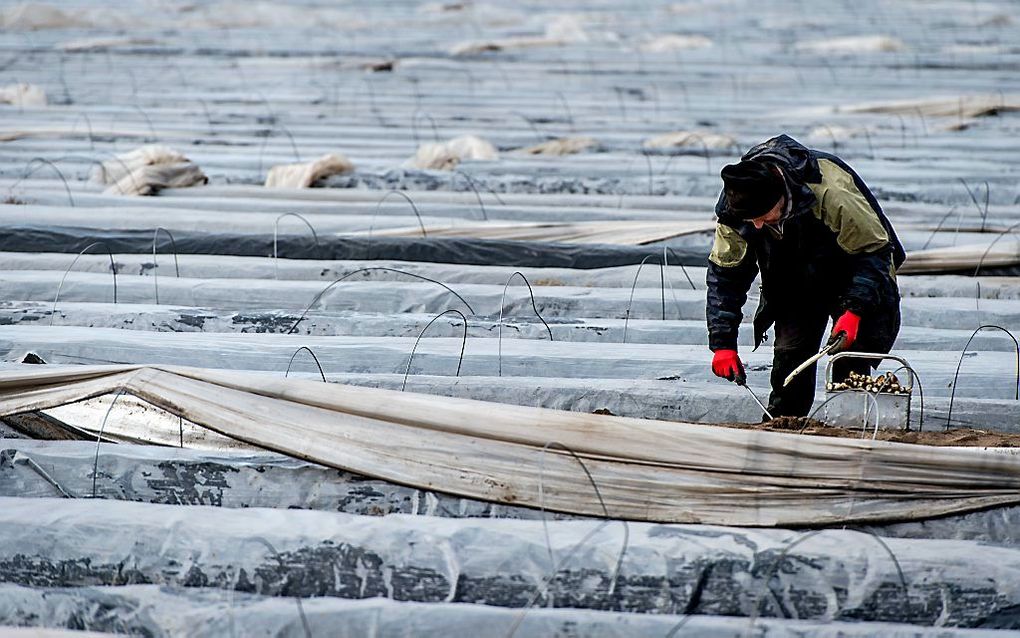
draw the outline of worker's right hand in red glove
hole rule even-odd
[[[846,350],[856,341],[861,317],[848,309],[835,321],[828,344],[834,342],[842,334],[843,340],[839,347],[833,351],[833,353]]]
[[[722,378],[742,384],[746,378],[745,372],[736,350],[725,349],[715,351],[712,363],[712,369],[714,374]]]

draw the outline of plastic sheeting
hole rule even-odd
[[[580,268],[587,269],[637,264],[648,257],[661,257],[662,248],[605,244],[577,244],[466,238],[424,238],[345,236],[321,237],[318,245],[313,244],[306,234],[279,234],[278,253],[289,258],[394,260],[495,266]],[[0,236],[0,250],[22,252],[76,252],[93,241],[102,241],[115,253],[151,253],[152,230],[112,230],[104,231],[63,226],[7,226]],[[271,232],[264,235],[173,231],[178,253],[250,256],[269,256],[273,254],[273,237]],[[671,265],[704,266],[708,263],[706,247],[670,247],[668,258]]]
[[[354,164],[344,156],[335,154],[325,154],[317,160],[301,163],[278,165],[271,168],[265,182],[266,188],[309,188],[318,180],[330,176],[346,173],[354,170]]]
[[[471,518],[457,519],[399,515],[370,517],[328,512],[255,508],[231,510],[198,506],[184,507],[102,500],[0,498],[0,580],[11,584],[46,587],[146,584],[219,588],[279,597],[383,598],[426,603],[473,603],[512,608],[529,606],[666,614],[690,613],[723,616],[761,616],[836,621],[889,621],[956,627],[1018,627],[1020,550],[968,541],[881,538],[849,529],[811,532],[597,521],[540,521]]]
[[[182,154],[168,147],[160,145],[144,145],[130,152],[118,155],[104,162],[93,171],[93,180],[109,186],[103,193],[110,195],[152,195],[165,188],[183,188],[205,183],[209,180],[196,165],[192,163]]]
[[[902,444],[781,434],[573,413],[223,371],[177,367],[85,366],[78,368],[13,371],[0,375],[0,414],[5,415],[57,406],[104,394],[126,392],[219,433],[267,449],[383,480],[479,499],[573,513],[635,520],[768,526],[864,521],[912,520],[1020,502],[1020,458],[977,450],[942,449]]]
[[[482,636],[583,636],[591,638],[631,638],[635,636],[698,636],[702,638],[745,638],[750,631],[747,618],[734,617],[645,614],[569,609],[510,609],[478,604],[400,602],[382,598],[351,600],[322,597],[301,600],[300,610],[295,599],[262,596],[204,588],[178,588],[151,585],[69,588],[30,588],[13,585],[0,585],[0,622],[90,627],[115,632],[158,637],[186,635],[191,637],[252,636],[332,636],[336,638],[405,638],[409,636],[443,636],[447,638],[475,638]],[[1001,636],[990,630],[922,626],[891,623],[829,622],[767,618],[755,620],[756,634],[775,638],[812,636],[818,638],[972,638]],[[57,635],[82,638],[83,634],[11,633],[12,638]],[[0,627],[0,637],[7,638],[6,630]]]
[[[308,509],[374,516],[397,514],[451,518],[548,519],[576,518],[568,515],[456,497],[375,480],[275,454],[246,451],[205,451],[182,447],[131,444],[103,445],[97,458],[94,432],[91,441],[8,439],[0,440],[0,497],[49,498],[66,495],[78,498],[91,497],[94,466],[98,468],[96,490],[98,498],[170,505],[202,505],[238,509],[268,507],[279,509]],[[857,529],[886,538],[964,540],[1020,548],[1020,506],[1009,506],[921,521],[870,526]]]
[[[982,274],[1001,273],[1003,269],[1016,268],[1020,263],[1020,241],[997,241],[1000,235],[992,243],[942,247],[909,252],[906,260],[899,270],[901,274],[936,273],[962,272],[971,275]]]

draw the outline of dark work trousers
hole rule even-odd
[[[778,318],[775,323],[774,358],[771,376],[772,391],[769,400],[769,412],[774,416],[808,416],[813,403],[816,384],[816,365],[811,366],[800,373],[787,387],[783,387],[784,380],[796,367],[820,350],[823,340],[829,338],[828,324],[830,319],[835,322],[839,315],[831,317],[825,310],[805,308],[803,312]],[[881,308],[861,319],[857,338],[849,350],[860,352],[889,353],[900,328],[900,315],[898,302]],[[837,361],[833,368],[833,382],[842,382],[851,371],[869,375],[881,362],[864,359],[849,358]]]

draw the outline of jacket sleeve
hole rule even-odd
[[[837,245],[850,256],[851,272],[850,282],[841,295],[841,307],[862,316],[872,311],[880,302],[880,294],[884,281],[893,277],[892,260],[892,247],[889,236],[878,215],[855,183],[852,176],[832,161],[823,159],[818,161],[823,177],[818,185],[809,184],[817,198],[815,213],[837,237]]]
[[[722,349],[736,349],[739,326],[742,319],[742,309],[747,297],[747,293],[758,271],[756,259],[748,250],[748,242],[729,226],[718,222],[706,276],[707,290],[707,305],[706,309],[710,349],[714,351]]]

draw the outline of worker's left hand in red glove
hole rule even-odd
[[[715,351],[712,363],[712,369],[714,374],[725,379],[742,384],[746,378],[745,372],[736,350],[725,349]]]
[[[847,311],[835,321],[829,340],[830,344],[841,333],[843,333],[843,343],[838,350],[846,350],[854,343],[857,337],[859,325],[861,317],[851,311]]]

